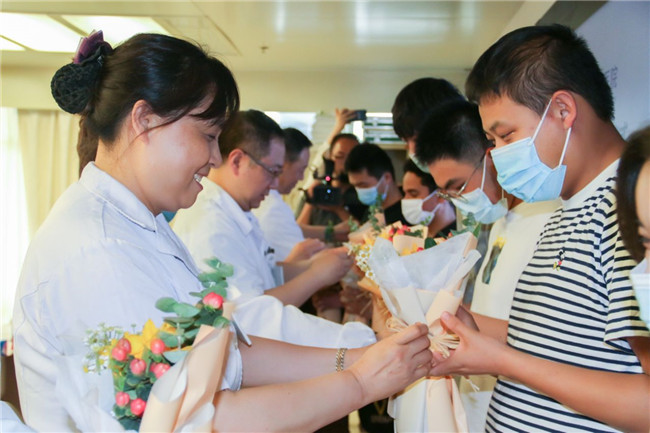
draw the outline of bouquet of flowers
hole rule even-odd
[[[140,431],[174,431],[191,423],[191,430],[211,430],[211,403],[220,381],[220,372],[225,361],[229,332],[221,332],[221,328],[228,326],[234,305],[224,302],[227,287],[226,278],[233,273],[232,267],[214,258],[206,261],[213,270],[199,275],[204,290],[190,294],[200,299],[195,305],[179,302],[171,298],[160,298],[155,305],[159,310],[176,314],[165,319],[159,328],[149,319],[140,332],[125,332],[120,328],[101,324],[98,329],[89,331],[85,343],[90,349],[84,360],[84,370],[88,373],[111,369],[115,398],[112,413],[124,429]],[[209,377],[196,377],[207,370]]]
[[[358,266],[366,275],[359,285],[379,294],[391,315],[388,326],[396,330],[417,322],[428,323],[430,330],[431,349],[448,356],[449,350],[456,347],[458,340],[456,336],[447,334],[440,324],[439,317],[445,310],[454,315],[461,302],[467,275],[481,255],[475,250],[476,237],[468,231],[458,233],[448,238],[427,238],[426,226],[406,227],[396,223],[380,230],[374,237],[366,235],[362,244],[349,245]],[[465,431],[467,427],[466,420],[455,382],[450,378],[425,378],[413,384],[403,392],[391,400],[389,412],[396,420],[396,431]]]

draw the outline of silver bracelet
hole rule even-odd
[[[336,371],[339,372],[343,370],[344,369],[344,365],[345,353],[346,353],[348,349],[346,348],[339,348],[336,354],[336,363],[335,368],[336,366]]]

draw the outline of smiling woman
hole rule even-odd
[[[193,303],[190,293],[203,290],[196,265],[183,244],[170,228],[161,212],[191,206],[202,189],[200,179],[221,162],[217,140],[223,124],[239,109],[239,95],[232,73],[220,62],[189,42],[162,35],[139,34],[112,50],[97,33],[84,41],[74,62],[59,69],[52,82],[53,96],[65,111],[83,114],[83,125],[99,138],[96,162],[87,164],[80,178],[58,200],[29,247],[18,286],[14,315],[15,361],[22,411],[27,424],[39,431],[68,431],[76,429],[74,415],[83,412],[78,398],[62,398],[58,363],[77,355],[87,330],[96,328],[103,322],[129,329],[142,324],[148,319],[162,323],[164,313],[155,307],[157,298],[168,297],[180,302]],[[252,337],[253,345],[240,351],[236,340],[232,339],[220,392],[215,395],[214,430],[258,431],[263,428],[284,431],[314,430],[369,402],[394,393],[428,372],[430,365],[426,327],[416,325],[367,349],[351,349],[337,365],[342,372],[332,372],[337,351],[333,349],[306,348]],[[250,165],[265,175],[269,175],[251,161]],[[245,416],[258,409],[257,417]]]

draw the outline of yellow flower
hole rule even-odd
[[[139,334],[135,334],[125,333],[124,338],[128,339],[131,345],[131,354],[137,358],[142,359],[145,348],[150,349],[150,345],[152,340],[157,337],[159,331],[150,318],[145,324],[141,333]]]

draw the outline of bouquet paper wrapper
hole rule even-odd
[[[184,358],[168,370],[153,386],[147,402],[147,406],[140,427],[140,432],[211,432],[214,412],[213,399],[219,388],[227,359],[230,335],[229,328],[215,328],[203,325],[200,330],[191,349]],[[121,432],[125,431],[121,424],[109,414],[114,400],[113,381],[111,371],[105,371],[100,374],[85,373],[80,367],[83,355],[76,354],[59,357],[56,361],[58,374],[56,388],[57,396],[79,430],[85,432]],[[223,316],[231,320],[235,304],[223,303]],[[76,349],[81,354],[82,348]]]
[[[230,334],[228,328],[215,328],[203,325],[200,330],[190,351],[183,360],[174,365],[155,383],[150,394],[140,428],[140,432],[212,432],[212,422],[215,410],[213,403],[214,396],[219,388],[225,365],[228,359],[227,353]],[[235,304],[225,303],[223,307],[223,316],[231,320]]]
[[[393,317],[393,327],[401,327],[420,322],[429,324],[431,349],[446,353],[458,343],[456,337],[446,334],[440,323],[440,316],[445,310],[454,315],[461,302],[467,275],[481,255],[475,250],[476,238],[470,233],[462,233],[436,246],[411,255],[399,256],[392,243],[381,238],[377,239],[370,253],[368,264],[374,274],[373,279],[379,287],[382,297]],[[427,377],[412,384],[401,393],[390,399],[389,414],[395,418],[395,432],[467,432],[467,422],[456,383],[452,378],[446,377],[437,378]]]

